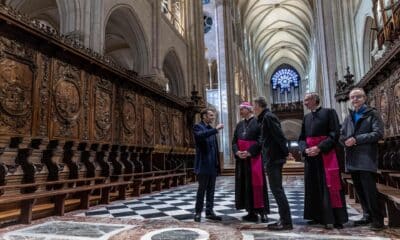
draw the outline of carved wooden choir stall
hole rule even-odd
[[[194,155],[191,127],[194,116],[199,108],[199,98],[194,90],[192,98],[183,99],[170,95],[151,83],[149,77],[144,78],[115,64],[112,60],[98,54],[76,42],[60,35],[53,30],[0,4],[0,223],[4,225],[19,219],[24,223],[29,223],[34,218],[54,214],[63,215],[65,211],[80,208],[87,208],[91,205],[108,202],[114,199],[121,199],[188,183],[195,180],[192,170]]]

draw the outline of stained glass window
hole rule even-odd
[[[204,33],[208,33],[211,29],[213,23],[213,19],[210,16],[204,15]]]
[[[203,4],[207,4],[210,3],[210,0],[203,0],[203,2],[202,0]]]
[[[292,91],[291,90],[291,86],[292,86],[296,88],[299,86],[299,75],[295,69],[289,66],[286,67],[277,69],[272,76],[272,86],[273,90],[277,90],[279,88],[281,93],[288,92]]]

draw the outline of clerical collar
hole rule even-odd
[[[244,119],[247,121],[251,120],[254,116],[253,114],[251,115],[250,116],[250,117]]]

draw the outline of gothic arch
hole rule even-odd
[[[110,10],[105,19],[105,48],[104,55],[109,56],[122,66],[126,68],[137,72],[142,75],[149,72],[149,60],[150,55],[148,46],[148,42],[146,38],[145,33],[140,21],[133,8],[128,5],[122,4],[114,7]]]
[[[162,69],[165,77],[169,80],[169,84],[170,92],[178,96],[183,96],[185,87],[184,84],[185,84],[183,71],[181,66],[182,66],[181,62],[177,54],[173,48],[171,48],[167,53],[163,61],[163,65]]]
[[[371,67],[373,63],[373,58],[371,52],[373,50],[374,46],[374,41],[376,38],[376,33],[373,29],[375,26],[375,22],[373,18],[369,16],[367,16],[365,20],[364,30],[363,43],[363,56],[362,60],[363,64],[362,63],[363,69],[363,73],[365,74]]]
[[[31,18],[39,21],[43,24],[51,27],[60,32],[61,13],[59,3],[59,1],[49,0],[36,1],[32,0],[5,0],[3,3],[27,15]]]

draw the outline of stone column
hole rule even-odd
[[[334,31],[331,30],[334,29],[332,8],[332,4],[330,1],[316,0],[316,28],[318,48],[320,58],[321,70],[322,81],[319,82],[320,86],[317,82],[317,88],[321,90],[323,94],[322,99],[322,104],[326,107],[334,107],[336,102],[334,97],[334,93],[336,88],[336,83],[334,82],[337,65]]]
[[[104,38],[105,34],[104,15],[105,17],[104,11],[103,0],[80,0],[81,5],[83,9],[82,31],[83,35],[83,43],[84,45],[101,54],[105,53],[104,52],[104,48],[105,40]]]
[[[185,36],[184,36],[187,41],[188,45],[187,58],[189,62],[188,67],[188,77],[186,87],[186,92],[189,93],[192,89],[193,85],[195,85],[201,96],[204,97],[204,87],[207,81],[206,73],[207,67],[206,69],[205,52],[203,26],[203,10],[202,1],[185,0]]]

